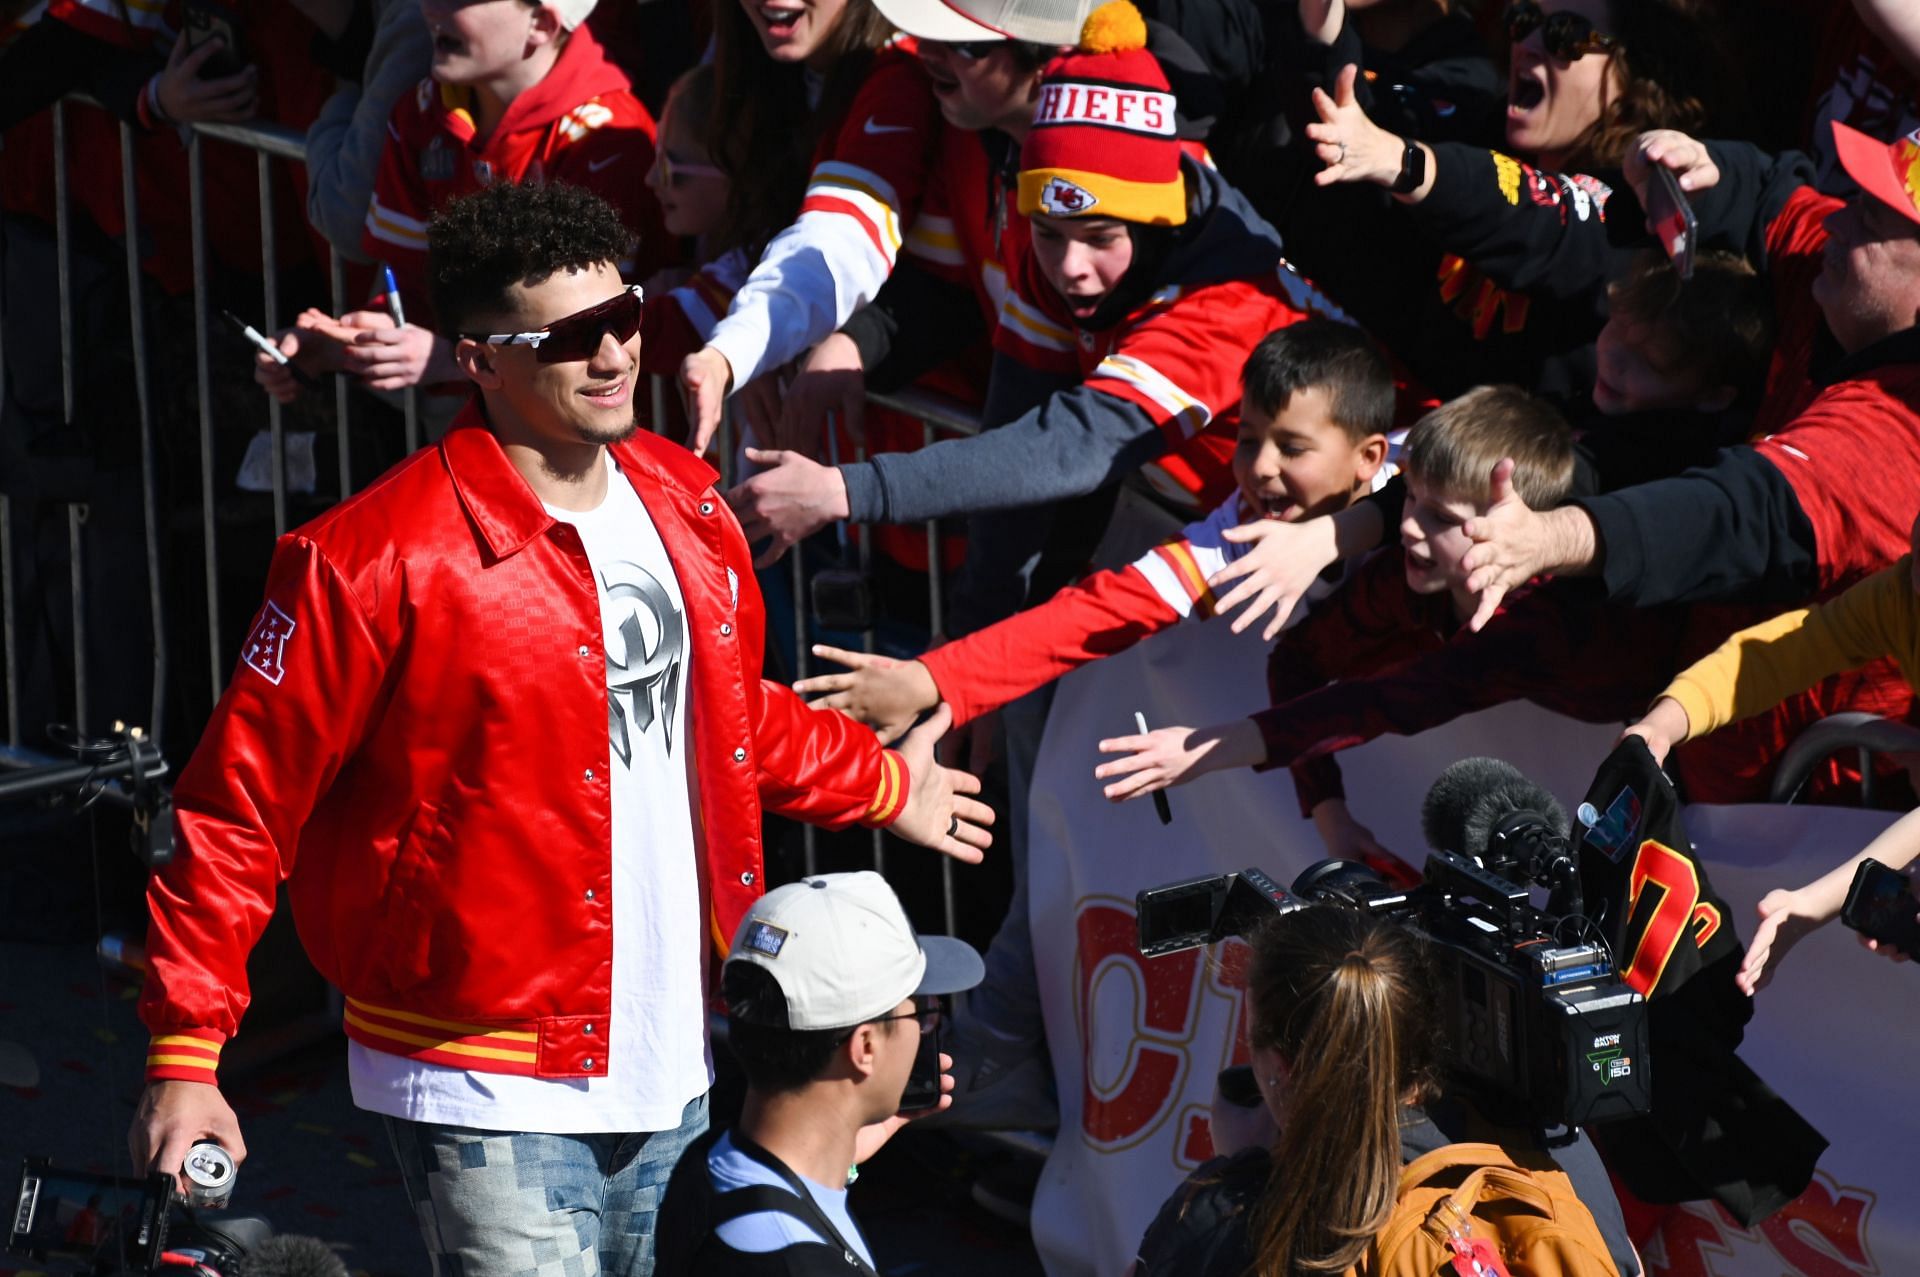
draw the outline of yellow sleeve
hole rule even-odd
[[[1895,565],[1862,580],[1825,604],[1788,612],[1735,633],[1717,649],[1678,675],[1662,695],[1675,699],[1688,714],[1690,737],[1698,737],[1730,723],[1762,712],[1832,675],[1889,656],[1907,664],[1920,637],[1915,631],[1917,613],[1908,557]]]

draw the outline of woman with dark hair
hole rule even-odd
[[[709,151],[732,180],[732,195],[716,246],[745,249],[760,259],[707,344],[683,363],[680,376],[694,426],[693,448],[702,452],[716,430],[725,394],[784,364],[829,334],[876,293],[893,268],[904,230],[917,210],[941,115],[919,59],[892,41],[893,31],[870,0],[740,0],[716,6],[716,108],[708,130]]]
[[[1393,272],[1341,268],[1324,246],[1302,246],[1301,255],[1323,286],[1368,325],[1439,394],[1453,395],[1479,382],[1511,382],[1572,403],[1588,397],[1593,377],[1593,341],[1604,321],[1604,286],[1621,262],[1599,223],[1638,226],[1638,210],[1621,215],[1607,209],[1636,138],[1656,128],[1696,129],[1707,117],[1710,47],[1685,0],[1511,0],[1503,19],[1511,47],[1504,129],[1507,154],[1462,142],[1431,142],[1402,136],[1375,125],[1357,98],[1351,69],[1327,92],[1313,93],[1319,120],[1304,127],[1322,165],[1317,184],[1370,183],[1392,192],[1416,230]],[[1408,275],[1425,271],[1437,282],[1425,306],[1407,306]]]
[[[1396,1229],[1389,1253],[1382,1253],[1382,1230],[1435,1185],[1447,1186],[1440,1199],[1465,1194],[1475,1166],[1526,1179],[1533,1226],[1495,1222],[1514,1201],[1491,1203],[1483,1190],[1484,1220],[1470,1199],[1461,1235],[1498,1246],[1513,1273],[1615,1273],[1622,1269],[1609,1252],[1632,1256],[1623,1236],[1607,1239],[1563,1172],[1540,1153],[1503,1144],[1458,1144],[1428,1114],[1440,1102],[1443,1043],[1438,992],[1424,942],[1399,923],[1346,906],[1319,904],[1287,912],[1264,923],[1252,936],[1247,1008],[1252,1080],[1278,1134],[1201,1166],[1163,1207],[1143,1238],[1133,1277],[1273,1277],[1413,1271]],[[1611,1192],[1589,1149],[1581,1183],[1619,1225]],[[1216,1099],[1215,1147],[1227,1142],[1233,1123]]]

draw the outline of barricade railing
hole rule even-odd
[[[261,245],[260,331],[271,334],[281,326],[273,165],[306,163],[305,136],[281,125],[255,124],[196,124],[186,133],[201,547],[209,688],[217,698],[234,662],[222,627],[220,496],[234,477],[216,474],[214,390],[205,147],[236,146],[255,153]],[[133,130],[119,125],[126,233],[125,264],[139,449],[147,598],[152,648],[152,694],[146,707],[95,705],[88,684],[84,502],[67,505],[74,727],[97,735],[109,717],[136,720],[144,711],[150,736],[160,742],[168,706],[168,617],[173,611],[162,564],[161,530],[168,525],[157,474],[155,373],[150,361]],[[52,107],[61,385],[64,420],[75,419],[77,366],[72,261],[74,240],[69,192],[68,111],[101,109],[85,99],[71,98]],[[4,648],[7,750],[0,752],[0,769],[45,759],[22,747],[21,652],[14,507],[0,494],[0,647]],[[871,403],[920,420],[924,441],[976,432],[979,424],[964,407],[936,396],[912,391],[867,397]],[[276,536],[289,528],[287,439],[281,406],[263,393],[271,455],[272,515]],[[334,374],[332,402],[339,493],[343,498],[353,491],[352,424],[355,402],[348,374]],[[796,679],[810,671],[811,571],[798,548],[790,554]],[[945,605],[939,528],[927,522],[927,612],[933,633],[942,631]],[[331,247],[328,274],[334,313],[348,311],[346,255]],[[724,484],[736,480],[737,432],[729,415],[715,444]],[[421,445],[419,399],[411,389],[403,397],[407,452]],[[649,386],[656,429],[663,428],[674,389],[656,375]],[[956,923],[951,860],[941,857],[942,897],[948,932]],[[816,837],[812,826],[803,826],[805,870],[817,867]],[[871,844],[874,868],[886,865],[882,838],[876,830]],[[190,750],[191,742],[170,743],[176,765]],[[870,553],[870,529],[859,530],[862,560]],[[870,625],[861,640],[870,652],[876,639]],[[5,352],[0,349],[0,391],[4,391]],[[240,192],[222,191],[220,199],[242,198]]]

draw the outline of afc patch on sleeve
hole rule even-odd
[[[242,657],[244,663],[275,685],[280,684],[285,674],[284,656],[287,642],[296,628],[296,622],[270,600],[265,603],[243,646]]]

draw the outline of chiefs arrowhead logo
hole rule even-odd
[[[1040,191],[1039,202],[1042,212],[1053,216],[1068,217],[1083,214],[1099,202],[1096,196],[1085,188],[1063,178],[1056,176],[1050,178]]]

